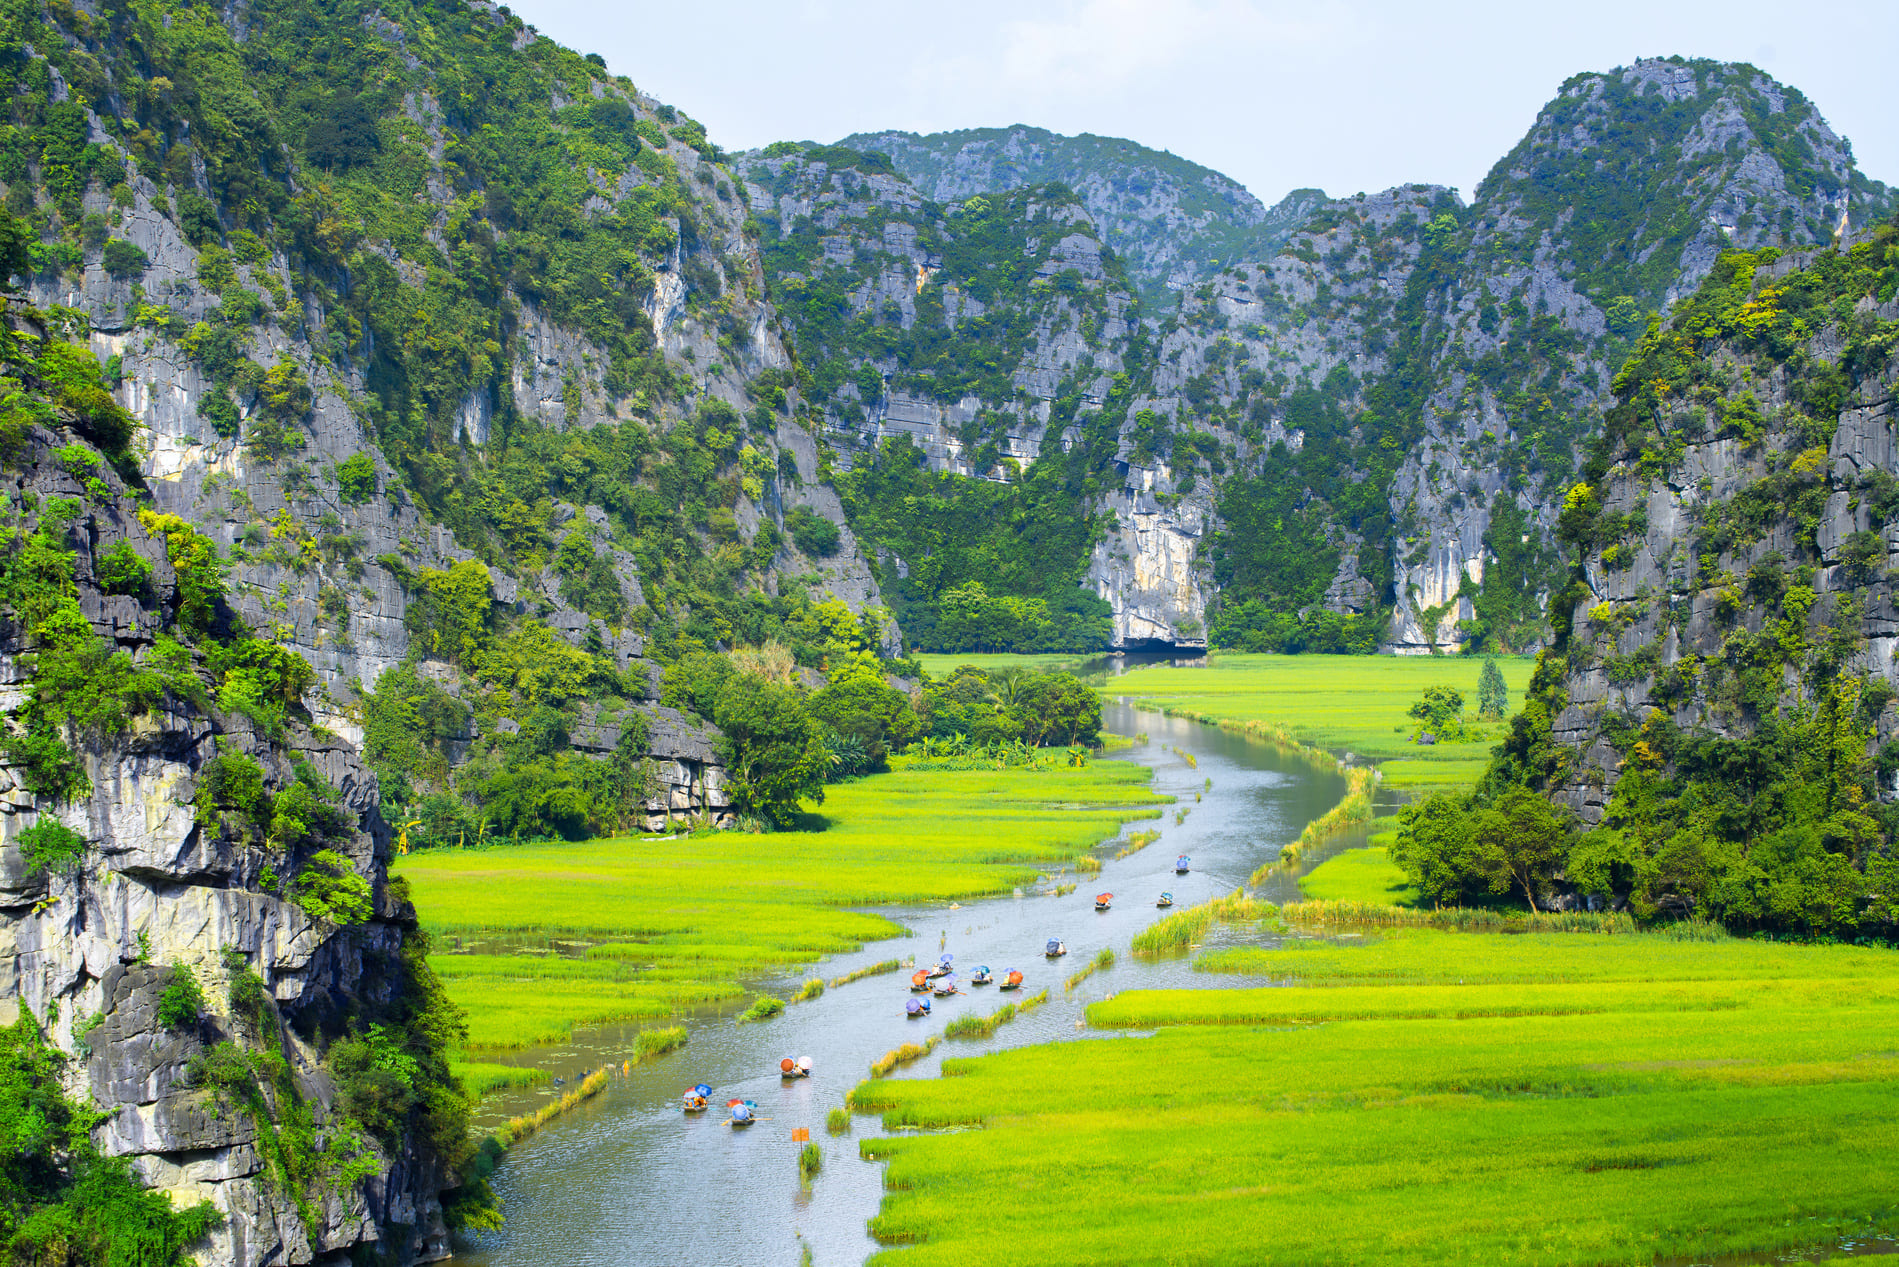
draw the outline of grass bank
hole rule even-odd
[[[1379,763],[1387,787],[1433,789],[1474,783],[1503,729],[1502,722],[1481,726],[1482,737],[1472,742],[1420,747],[1408,741],[1413,723],[1405,712],[1427,686],[1446,683],[1462,691],[1473,715],[1481,657],[1285,656],[1215,652],[1205,668],[1147,665],[1115,678],[1105,690],[1176,715],[1193,718],[1266,739],[1332,750],[1346,750]],[[1508,686],[1512,712],[1519,705],[1534,665],[1529,658],[1500,657],[1497,662]]]
[[[1008,892],[1046,870],[1070,864],[1131,819],[1157,816],[1160,800],[1146,788],[1151,772],[1135,763],[1097,762],[1081,768],[913,771],[899,758],[893,771],[830,788],[820,814],[824,830],[769,834],[709,833],[673,839],[638,838],[412,854],[397,860],[425,924],[439,935],[431,961],[454,1000],[469,1012],[471,1049],[504,1049],[564,1041],[574,1027],[668,1017],[694,1005],[731,1002],[747,994],[741,983],[903,933],[900,924],[844,907],[960,899]],[[479,946],[485,953],[447,953],[450,938]]]
[[[944,1078],[863,1084],[851,1101],[895,1126],[985,1124],[986,1130],[878,1139],[872,1149],[890,1159],[883,1206],[872,1230],[891,1247],[872,1260],[887,1267],[977,1261],[998,1265],[1088,1263],[1648,1263],[1817,1245],[1894,1213],[1899,1172],[1899,952],[1662,936],[1500,935],[1402,929],[1363,944],[1296,943],[1279,952],[1271,974],[1299,984],[1268,990],[1140,991],[1089,1007],[1095,1025],[1163,1026],[1155,1036],[1036,1047],[944,1062]]]

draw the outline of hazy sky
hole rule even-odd
[[[731,150],[787,139],[831,141],[856,131],[893,128],[922,132],[1022,122],[1060,131],[1122,136],[1193,159],[1236,178],[1269,203],[1294,187],[1317,186],[1337,196],[1417,180],[1455,185],[1468,195],[1569,75],[1670,53],[1750,62],[1808,94],[1837,131],[1850,138],[1863,171],[1899,183],[1899,4],[1888,0],[1592,0],[1558,4],[1414,0],[1285,3],[1280,0],[786,0],[679,0],[612,5],[593,0],[514,0],[513,8],[544,33],[584,52],[603,53],[612,71],[707,123],[712,139]]]

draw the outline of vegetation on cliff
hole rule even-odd
[[[1899,323],[1878,315],[1899,291],[1899,226],[1882,226],[1861,244],[1783,261],[1775,250],[1724,254],[1698,292],[1650,327],[1616,381],[1617,398],[1580,481],[1568,491],[1559,528],[1575,559],[1554,649],[1541,662],[1522,711],[1476,794],[1460,802],[1443,797],[1406,810],[1393,857],[1410,868],[1429,900],[1460,901],[1513,889],[1536,901],[1560,889],[1626,905],[1641,915],[1687,909],[1737,928],[1838,936],[1892,936],[1899,927],[1899,811],[1880,796],[1899,745],[1877,743],[1892,685],[1867,667],[1864,616],[1885,580],[1880,532],[1861,528],[1829,552],[1816,534],[1829,498],[1850,498],[1882,530],[1899,506],[1884,466],[1829,468],[1826,449],[1856,393],[1890,381]],[[1592,585],[1630,564],[1647,539],[1645,496],[1625,515],[1605,510],[1606,489],[1619,482],[1639,490],[1678,471],[1687,446],[1727,440],[1764,459],[1765,475],[1694,512],[1691,566],[1675,592],[1591,605]],[[1614,749],[1620,768],[1598,827],[1584,832],[1541,799],[1588,776],[1576,741],[1559,742],[1554,726],[1583,674],[1644,688],[1648,708],[1605,707],[1588,733]],[[1726,631],[1711,655],[1690,647],[1664,665],[1661,643],[1705,611]],[[1664,617],[1637,647],[1621,634],[1658,603]]]

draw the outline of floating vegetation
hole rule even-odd
[[[1076,860],[1076,871],[1081,874],[1095,874],[1100,872],[1104,865],[1101,859],[1092,855],[1084,855]]]
[[[884,1077],[897,1068],[911,1063],[929,1054],[941,1040],[938,1036],[932,1036],[922,1044],[906,1043],[889,1052],[870,1065],[873,1077]],[[854,1103],[847,1096],[847,1105]]]
[[[1280,912],[1274,904],[1249,897],[1242,888],[1228,895],[1167,915],[1136,934],[1129,947],[1136,956],[1149,957],[1164,953],[1185,951],[1201,940],[1209,927],[1217,920],[1233,923],[1272,918]]]
[[[1077,885],[1076,881],[1057,884],[1052,891],[1052,895],[1058,897],[1067,895],[1075,891]]]
[[[905,964],[897,959],[888,959],[875,964],[865,966],[831,979],[828,988],[835,989],[869,977],[899,971]]]
[[[671,1052],[686,1045],[688,1038],[688,1031],[683,1025],[658,1029],[644,1030],[639,1033],[635,1041],[635,1061],[640,1061]]]
[[[1149,829],[1130,834],[1125,845],[1116,852],[1115,857],[1118,861],[1138,852],[1159,839],[1162,833],[1157,829]]]
[[[1282,847],[1279,863],[1294,865],[1310,850],[1346,829],[1372,821],[1371,794],[1377,779],[1376,772],[1368,767],[1351,767],[1344,770],[1347,786],[1346,794],[1336,806],[1307,825],[1298,839]],[[1250,883],[1259,884],[1270,874],[1275,864],[1267,862],[1253,873]]]
[[[1112,966],[1115,961],[1115,952],[1110,948],[1104,948],[1083,968],[1069,977],[1064,985],[1065,992],[1073,990],[1095,972]]]
[[[602,1069],[589,1074],[572,1091],[530,1113],[513,1117],[493,1135],[503,1149],[510,1148],[564,1113],[568,1112],[605,1089],[610,1079],[609,1069]]]
[[[810,978],[804,981],[800,989],[789,998],[788,1002],[797,1003],[811,1000],[819,997],[825,992],[826,986],[824,980],[817,978]]]
[[[785,1005],[783,1001],[771,996],[759,995],[747,1010],[738,1017],[739,1022],[756,1022],[776,1016],[783,1012]]]
[[[822,1150],[816,1142],[807,1142],[800,1152],[798,1162],[801,1177],[807,1181],[818,1173],[822,1167]]]
[[[968,1013],[958,1017],[946,1027],[944,1037],[955,1039],[983,1039],[991,1036],[1004,1024],[1047,1000],[1048,993],[1046,989],[1038,995],[1026,1000],[1006,1004],[985,1018]]]
[[[451,1061],[451,1071],[470,1095],[478,1099],[494,1090],[538,1085],[548,1082],[552,1075],[545,1069],[496,1063]]]
[[[848,1110],[840,1107],[831,1109],[827,1115],[826,1128],[831,1135],[842,1135],[848,1133],[851,1127],[851,1116]]]

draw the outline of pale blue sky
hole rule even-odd
[[[1587,4],[1280,0],[790,0],[767,3],[703,0],[603,5],[594,0],[514,0],[515,11],[562,43],[605,56],[611,69],[705,122],[714,141],[735,150],[783,139],[833,140],[855,131],[889,128],[924,131],[1024,122],[1060,131],[1124,136],[1221,170],[1268,202],[1307,184],[1343,195],[1415,180],[1455,185],[1468,194],[1569,75],[1669,53],[1751,62],[1807,94],[1853,146],[1863,171],[1899,184],[1899,4],[1888,0],[1805,0],[1798,4],[1737,0],[1592,0]]]

